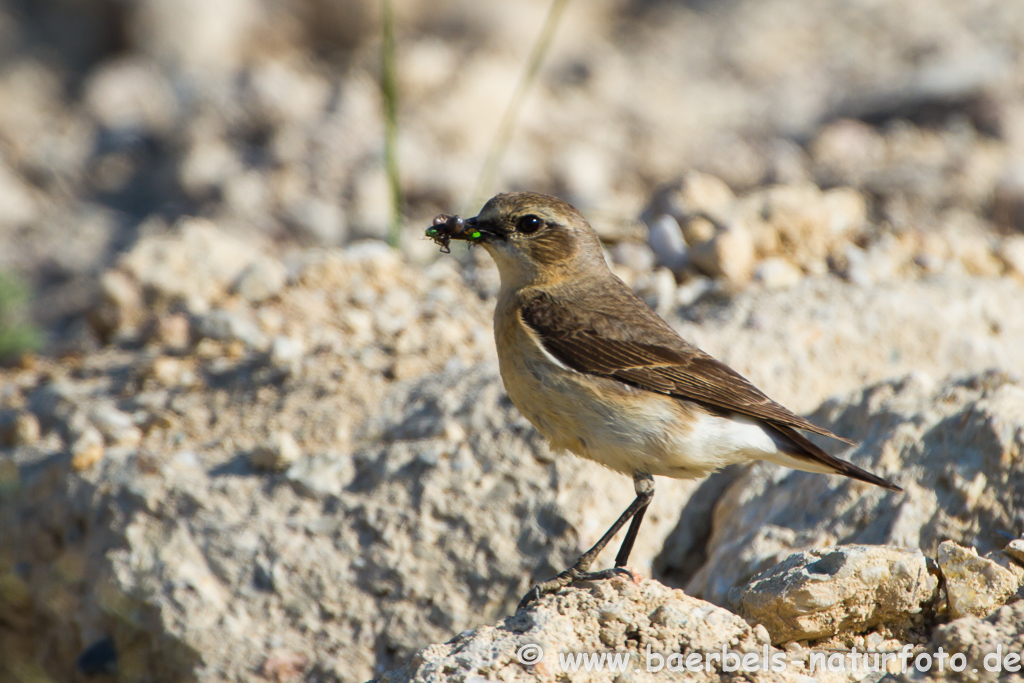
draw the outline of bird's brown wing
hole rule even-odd
[[[642,315],[633,326],[608,319],[608,312],[574,310],[546,295],[535,295],[524,301],[519,309],[522,320],[539,338],[545,349],[563,364],[579,372],[615,379],[633,387],[693,401],[727,411],[763,420],[777,427],[801,429],[846,442],[851,442],[793,413],[768,397],[737,372],[686,342],[639,300],[635,301],[644,312],[625,302],[631,316]]]

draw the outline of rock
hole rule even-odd
[[[998,257],[1001,259],[1007,270],[1015,274],[1019,277],[1024,278],[1024,235],[1013,235],[1003,239],[998,249]]]
[[[303,496],[314,499],[322,499],[332,496],[339,496],[346,486],[350,484],[354,476],[352,457],[336,452],[328,452],[300,459],[286,471],[286,475],[296,492]]]
[[[71,446],[71,466],[78,471],[89,470],[103,459],[105,451],[103,438],[100,432],[94,427],[87,427],[75,440]]]
[[[180,351],[186,350],[191,341],[192,328],[189,317],[181,313],[175,313],[163,316],[157,320],[157,327],[154,339],[171,350]]]
[[[849,244],[850,235],[862,227],[867,219],[867,203],[859,192],[847,188],[835,189],[823,192],[813,185],[797,186],[775,186],[756,191],[742,198],[734,210],[733,221],[741,225],[751,234],[758,258],[781,256],[805,271],[822,274],[828,270],[826,259]]]
[[[106,443],[115,446],[121,446],[131,448],[139,445],[142,439],[142,432],[135,424],[132,416],[107,403],[100,403],[92,407],[90,411],[90,422],[98,428],[102,434]]]
[[[134,48],[173,71],[180,70],[190,74],[195,79],[209,78],[214,80],[217,75],[229,73],[240,65],[244,55],[255,45],[259,32],[264,26],[260,19],[264,16],[251,0],[230,0],[212,5],[194,0],[147,0],[133,7],[127,18],[127,34]]]
[[[676,183],[663,187],[655,193],[647,212],[652,216],[662,214],[670,215],[681,224],[696,216],[708,216],[720,221],[727,216],[735,199],[735,195],[726,183],[716,176],[695,171],[689,171]]]
[[[0,159],[0,204],[4,209],[0,214],[0,228],[13,231],[25,226],[35,220],[39,212],[39,206],[28,185],[21,180],[4,162]]]
[[[711,277],[721,277],[735,285],[743,285],[751,279],[754,266],[754,246],[749,231],[738,225],[732,225],[718,232],[711,240],[700,245],[693,250],[693,261],[696,267]]]
[[[10,446],[29,446],[34,444],[40,438],[41,430],[39,421],[33,413],[24,411],[17,414],[9,428],[4,428],[4,437],[3,441]]]
[[[184,218],[177,224],[175,234],[159,235],[144,238],[129,252],[121,258],[120,266],[140,284],[147,296],[158,301],[184,301],[196,312],[204,312],[210,303],[221,298],[237,280],[240,275],[256,258],[258,250],[254,240],[242,240],[217,229],[212,223],[202,219]]]
[[[282,472],[287,469],[297,461],[302,455],[302,451],[292,435],[287,432],[275,432],[268,441],[258,446],[250,453],[249,460],[253,467],[259,470]]]
[[[1015,578],[1019,585],[1024,585],[1024,566],[1010,556],[1005,548],[1003,551],[991,551],[983,556],[983,559],[993,562],[1004,569],[1010,572]]]
[[[863,632],[880,624],[897,628],[910,626],[911,617],[929,608],[938,596],[938,580],[928,567],[922,552],[881,546],[848,546],[844,545],[798,553],[758,575],[747,585],[730,591],[729,600],[743,617],[766,627],[774,644],[797,640],[813,640],[845,632]]]
[[[690,247],[697,247],[711,241],[714,237],[718,229],[715,223],[703,216],[694,216],[681,223],[684,238]]]
[[[992,212],[997,225],[1007,231],[1013,230],[1024,233],[1024,164],[1018,160],[1007,168],[997,183],[994,192]]]
[[[965,548],[951,541],[944,541],[938,548],[937,562],[944,578],[949,607],[950,616],[955,619],[967,615],[985,617],[1001,606],[1018,589],[1019,583],[1013,573],[990,560],[979,556],[974,548]]]
[[[133,338],[138,335],[146,316],[142,293],[137,282],[123,271],[111,269],[101,275],[100,280],[101,303],[90,318],[93,327],[102,338]]]
[[[921,549],[932,555],[955,529],[957,543],[972,544],[987,552],[1005,547],[1003,533],[1016,528],[1016,512],[1023,504],[1024,481],[1012,455],[1023,447],[1024,383],[1000,373],[985,373],[938,383],[920,375],[874,385],[843,399],[831,400],[809,419],[862,443],[838,455],[903,486],[905,492],[897,494],[840,477],[791,472],[767,465],[755,465],[728,488],[715,507],[713,532],[707,544],[708,560],[686,584],[687,593],[723,604],[729,591],[792,553],[826,544],[832,539]],[[1001,586],[1005,570],[996,565],[991,580]]]
[[[447,643],[429,646],[416,654],[409,665],[376,678],[377,683],[430,682],[452,680],[552,681],[578,679],[561,665],[560,657],[582,653],[617,655],[622,659],[607,662],[600,673],[588,675],[587,681],[656,680],[684,669],[687,656],[695,655],[698,661],[686,677],[690,681],[720,681],[722,661],[704,668],[706,653],[733,652],[737,662],[746,654],[755,669],[776,660],[785,669],[785,655],[759,642],[751,627],[734,614],[651,581],[631,582],[616,579],[586,590],[572,589],[543,599],[494,626],[485,626],[462,633]],[[770,671],[744,673],[754,681],[769,680]]]
[[[1024,565],[1024,540],[1020,539],[1015,539],[1008,544],[1004,550],[1004,553],[1018,562]]]
[[[1013,342],[1024,337],[1024,318],[1006,308],[1005,301],[1024,300],[1024,286],[1008,280],[937,278],[929,282],[898,280],[855,288],[834,278],[804,277],[795,287],[779,290],[751,289],[731,298],[728,306],[719,305],[717,297],[707,296],[683,314],[668,318],[684,337],[745,376],[774,399],[798,413],[813,410],[826,398],[860,389],[866,385],[926,369],[936,375],[977,373],[990,368],[1024,368],[1024,346]]]
[[[754,279],[765,287],[774,289],[791,287],[798,283],[803,277],[803,273],[795,266],[785,259],[777,257],[771,257],[758,263],[754,272]]]
[[[655,267],[656,257],[653,251],[649,246],[634,242],[621,242],[614,245],[610,250],[613,263],[629,268],[634,274],[645,273],[650,271]]]
[[[123,135],[158,134],[167,132],[179,114],[175,92],[163,73],[151,62],[133,58],[108,61],[92,72],[84,86],[84,100],[89,111],[105,128]]]
[[[307,198],[288,206],[285,213],[285,220],[299,235],[305,241],[318,246],[337,247],[344,243],[347,235],[347,228],[345,214],[336,204],[313,198]]]
[[[262,348],[266,346],[267,341],[265,336],[254,321],[244,311],[233,311],[217,309],[199,318],[195,326],[197,334],[207,338],[225,342],[238,341],[251,348]]]
[[[268,257],[261,257],[253,261],[240,275],[234,287],[237,294],[251,303],[260,303],[278,294],[286,284],[287,278],[287,269],[279,260]]]
[[[276,368],[292,371],[296,370],[304,357],[306,350],[302,341],[294,337],[283,335],[278,335],[272,339],[270,350],[269,359]]]
[[[220,680],[256,675],[272,651],[306,657],[307,671],[356,682],[402,665],[425,645],[506,617],[532,582],[555,575],[598,538],[634,497],[630,480],[577,458],[553,453],[506,400],[494,360],[489,272],[443,260],[425,267],[411,265],[378,241],[338,251],[300,253],[292,266],[295,275],[276,296],[255,306],[224,292],[209,300],[210,310],[242,314],[268,337],[301,340],[305,362],[279,367],[268,352],[225,354],[225,344],[206,339],[169,354],[151,344],[114,346],[71,360],[41,360],[36,369],[0,369],[0,421],[27,409],[38,418],[45,437],[0,463],[0,486],[18,494],[0,496],[0,563],[41,578],[63,552],[84,558],[84,579],[58,591],[79,616],[73,621],[33,611],[32,643],[68,642],[67,655],[48,659],[56,680],[70,679],[81,647],[109,633],[121,661],[160,661],[167,676],[186,681],[202,670]],[[838,280],[810,278],[785,291],[748,290],[725,297],[710,291],[672,324],[791,406],[806,411],[826,396],[924,364],[959,372],[1020,361],[1019,318],[1004,304],[1019,294],[1015,282],[974,280],[893,283],[861,290]],[[857,542],[885,541],[888,529],[906,539],[914,524],[880,516],[871,528],[871,493],[826,488],[806,498],[816,484],[806,478],[754,514],[766,529],[723,552],[723,543],[749,510],[734,505],[739,491],[772,497],[769,485],[741,470],[720,489],[708,488],[689,506],[699,482],[660,480],[631,561],[645,575],[673,527],[689,526],[686,557],[665,562],[697,577],[706,561],[726,581],[750,566],[752,575],[798,550],[836,543],[847,527],[818,528],[808,509],[849,525],[870,525]],[[947,426],[929,436],[960,454],[930,462],[945,504],[957,518],[943,518],[917,490],[903,517],[938,514],[936,526],[991,532],[990,550],[1001,550],[1011,526],[1001,498],[1018,483],[997,461],[974,462],[1013,434],[1012,382],[986,375],[941,394],[918,396]],[[112,404],[146,431],[140,448],[121,449],[82,472],[72,469],[65,451],[90,423],[92,406]],[[281,431],[292,434],[306,454],[272,482],[253,473],[246,454]],[[899,411],[914,393],[889,406],[881,388],[868,405],[882,404],[903,430],[930,428],[932,418]],[[49,583],[26,581],[33,604],[51,604]],[[882,441],[890,418],[870,418]],[[829,506],[858,497],[853,513]],[[617,544],[597,564],[610,567]],[[969,476],[977,466],[992,480]],[[886,461],[883,475],[903,466]],[[190,321],[206,317],[186,309]]]
[[[690,254],[678,223],[671,215],[663,214],[652,221],[648,226],[648,244],[654,255],[656,265],[664,266],[674,273],[681,273],[690,263]]]
[[[1016,667],[1020,665],[1019,659],[1012,657],[1024,651],[1024,600],[999,608],[985,618],[972,615],[960,618],[936,628],[926,649],[931,652],[938,652],[940,648],[951,655],[961,654],[964,661],[956,663],[959,671],[953,670],[948,665],[940,672],[937,667],[923,675],[914,676],[918,680],[976,680],[985,681],[1012,680],[1018,676]],[[962,672],[972,672],[968,678]]]

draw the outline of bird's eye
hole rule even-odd
[[[543,221],[535,215],[530,214],[520,217],[516,225],[516,230],[521,233],[528,234],[534,233],[543,226]]]

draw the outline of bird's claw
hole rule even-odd
[[[582,570],[575,566],[565,570],[553,578],[535,585],[524,595],[517,607],[517,611],[522,610],[543,596],[557,591],[567,586],[580,582],[608,580],[617,577],[626,576],[635,581],[635,577],[631,570],[625,567],[618,567],[592,572]]]

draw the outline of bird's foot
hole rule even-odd
[[[580,570],[577,565],[567,569],[551,579],[533,586],[521,600],[517,607],[517,611],[521,610],[544,595],[556,592],[562,588],[578,582],[606,580],[617,577],[627,577],[635,581],[635,575],[627,567],[619,567],[593,572]]]

